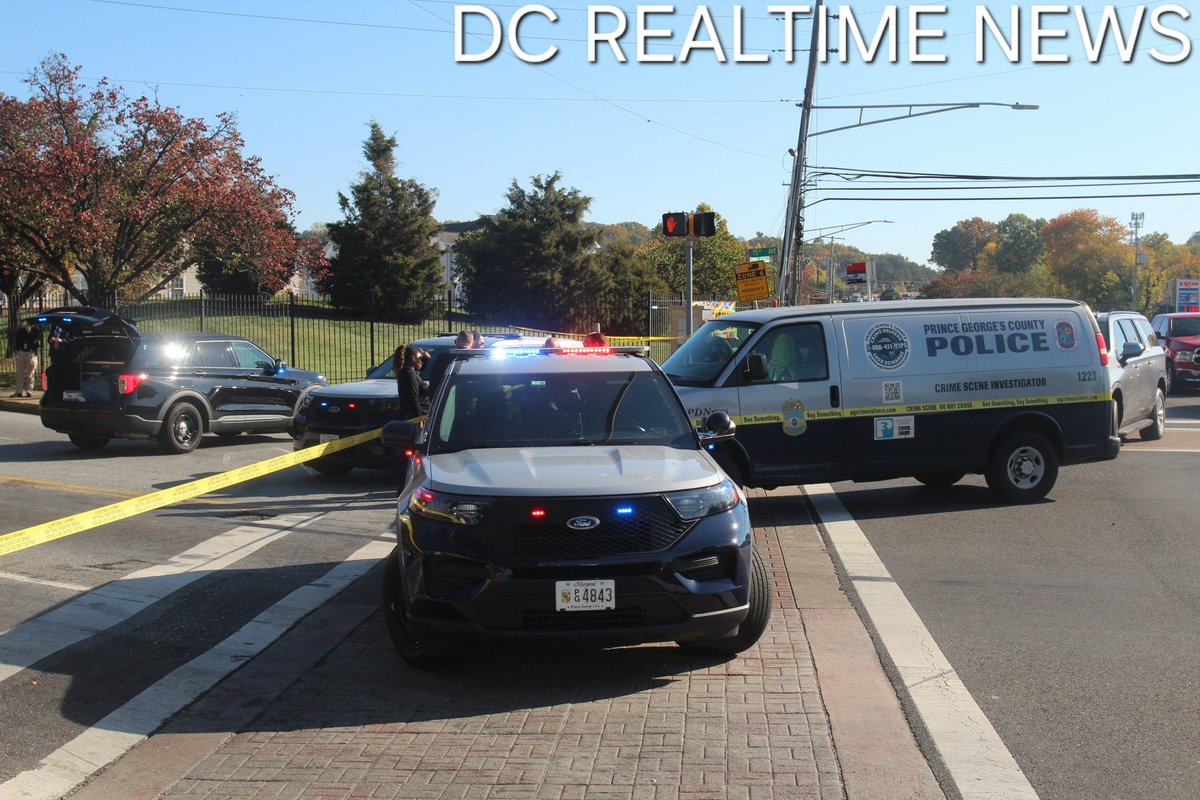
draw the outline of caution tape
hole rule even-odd
[[[881,406],[838,409],[804,409],[805,420],[850,419],[881,416],[930,414],[987,409],[1053,406],[1080,403],[1106,402],[1112,399],[1109,393],[1083,393],[1078,394],[1017,398],[998,398],[979,400],[948,401],[931,403]],[[781,411],[735,416],[731,415],[732,421],[739,426],[783,423],[786,415]],[[692,424],[703,425],[705,418],[695,417]]]
[[[612,344],[629,343],[634,344],[646,342],[675,341],[682,341],[688,337],[637,336],[617,336],[604,334],[606,341]],[[515,330],[533,337],[556,337],[579,338],[586,337],[586,333],[557,332],[518,326],[511,326]]]
[[[12,553],[201,495],[243,482],[367,442],[380,436],[380,428],[272,458],[228,471],[42,524],[0,535],[0,556]]]

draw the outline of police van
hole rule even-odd
[[[1069,299],[998,299],[905,301],[788,307],[739,312],[710,320],[663,363],[663,370],[674,383],[696,425],[720,410],[736,421],[737,437],[714,452],[724,469],[747,486],[767,488],[796,483],[912,477],[930,486],[950,486],[968,473],[983,473],[990,487],[1008,501],[1026,502],[1044,498],[1056,481],[1059,466],[1115,458],[1120,447],[1107,368],[1108,353],[1095,318],[1086,305]]]

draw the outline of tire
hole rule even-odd
[[[685,640],[677,642],[680,647],[693,652],[717,655],[734,655],[750,648],[757,642],[766,628],[771,615],[772,591],[770,577],[764,560],[757,548],[752,548],[750,583],[748,599],[749,609],[735,636],[716,639]]]
[[[915,475],[914,478],[921,483],[928,487],[935,488],[945,488],[953,485],[962,479],[967,474],[963,471],[948,471],[944,472],[923,473]]]
[[[1140,435],[1141,439],[1151,441],[1158,440],[1163,437],[1165,430],[1165,419],[1166,415],[1164,391],[1161,388],[1157,388],[1151,425],[1140,429]]]
[[[87,451],[95,451],[101,449],[110,441],[110,437],[75,433],[69,433],[68,436],[72,444],[81,449]]]
[[[457,660],[458,653],[447,647],[420,641],[411,633],[405,622],[404,597],[397,548],[387,555],[383,579],[382,605],[389,635],[397,652],[410,666],[424,670],[447,666]]]
[[[192,403],[184,401],[178,403],[171,407],[165,417],[158,437],[161,448],[168,454],[182,454],[190,452],[197,447],[203,434],[203,419],[199,410]]]
[[[1029,432],[1019,432],[1007,436],[995,447],[985,473],[988,486],[1006,501],[1023,503],[1034,502],[1045,497],[1056,482],[1059,464],[1058,454],[1046,438],[1038,434]]]
[[[323,475],[332,476],[344,475],[353,469],[353,465],[345,462],[330,460],[326,458],[320,458],[307,462],[308,466],[317,472]]]
[[[1180,394],[1180,390],[1181,388],[1176,380],[1175,369],[1170,363],[1167,366],[1166,374],[1167,392],[1171,394]]]

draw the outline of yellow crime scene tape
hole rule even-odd
[[[272,458],[232,470],[38,525],[0,535],[0,556],[12,553],[211,492],[367,442],[380,436],[380,428]]]
[[[604,334],[606,340],[611,344],[637,344],[645,342],[670,341],[680,341],[688,337],[638,336],[616,336]],[[532,337],[550,337],[583,338],[588,334],[582,333],[558,332],[518,326],[510,326],[515,330]]]

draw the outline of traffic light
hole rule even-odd
[[[663,214],[662,218],[663,234],[669,237],[686,237],[690,235],[689,214],[685,212],[672,212]]]
[[[714,236],[716,232],[715,221],[715,212],[699,212],[692,215],[692,235],[698,237]]]

